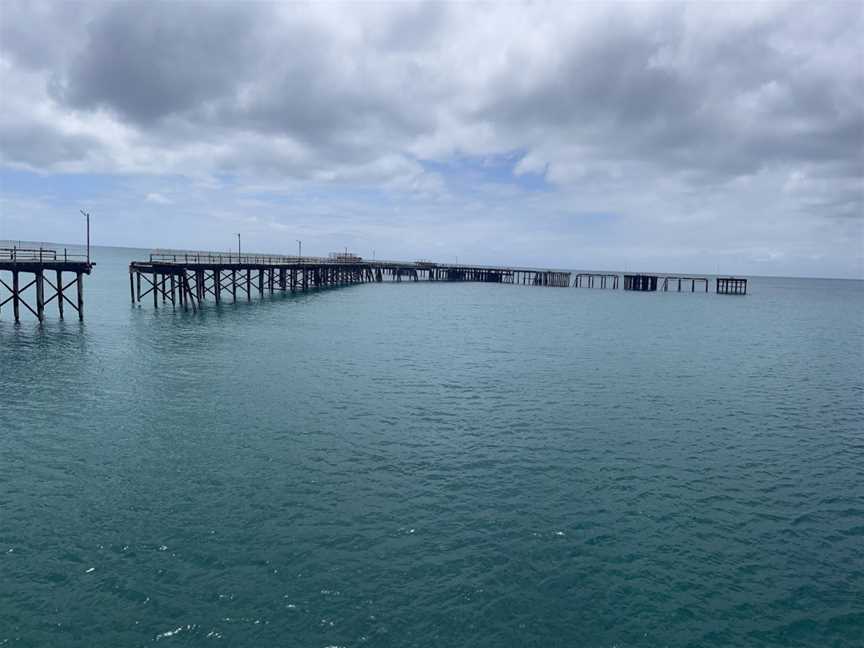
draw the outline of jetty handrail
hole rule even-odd
[[[28,248],[13,246],[0,248],[0,260],[5,260],[15,262],[39,262],[62,261],[81,259],[87,259],[86,254],[80,253],[69,253],[66,247],[62,251],[52,248]]]
[[[220,264],[265,264],[269,265],[286,264],[299,264],[346,263],[332,258],[303,256],[304,257],[269,254],[244,254],[213,252],[180,252],[150,252],[149,257],[149,263]]]
[[[149,264],[234,264],[265,265],[345,265],[375,267],[379,268],[396,267],[415,269],[444,268],[458,270],[493,270],[507,272],[570,272],[562,269],[507,266],[495,266],[459,263],[437,262],[422,260],[415,261],[357,258],[341,258],[337,255],[329,257],[285,255],[257,253],[244,253],[201,251],[167,250],[155,249],[149,255]]]

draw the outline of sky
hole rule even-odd
[[[83,239],[81,208],[92,213],[93,243],[148,248],[228,250],[241,232],[244,250],[285,253],[325,254],[346,248],[365,257],[585,269],[863,278],[864,258],[864,3],[469,3],[46,2],[0,0],[0,239],[75,243]]]

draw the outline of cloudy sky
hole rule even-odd
[[[141,247],[227,249],[242,231],[245,249],[291,253],[302,238],[304,253],[323,254],[347,247],[365,256],[522,264],[572,268],[864,277],[864,2],[759,4],[412,4],[118,3],[0,2],[0,239],[73,242],[82,240],[79,208],[91,210],[96,243]]]

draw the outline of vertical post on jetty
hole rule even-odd
[[[44,320],[44,276],[43,271],[40,269],[35,271],[35,286],[36,296],[37,318],[40,322]]]
[[[142,273],[138,272],[136,274],[137,302],[140,303],[141,299],[141,274]]]
[[[175,275],[171,273],[170,278],[170,291],[172,307],[173,309],[176,305],[175,300],[176,290]]]
[[[76,278],[77,288],[77,308],[79,317],[79,321],[83,321],[84,315],[83,283],[82,279],[83,275],[80,271],[76,273],[77,279]]]
[[[64,318],[64,297],[63,292],[64,288],[63,286],[62,271],[57,269],[56,273],[56,277],[57,283],[56,288],[58,304],[58,308],[59,316],[61,320]],[[131,281],[131,273],[130,275],[130,283]]]
[[[251,269],[247,268],[246,273],[246,287],[247,301],[251,301]]]
[[[158,309],[158,292],[157,288],[158,284],[158,275],[154,272],[152,276],[152,283],[153,301],[154,309]]]
[[[237,286],[236,269],[232,269],[231,273],[232,289],[232,295],[233,303],[236,303],[237,299]],[[238,246],[239,244],[239,234],[238,236]]]
[[[133,305],[135,304],[135,300],[134,279],[133,273],[130,269],[129,277],[130,289],[130,300]],[[61,290],[61,296],[60,303],[62,304],[62,287]],[[59,273],[58,271],[58,285],[59,283]],[[62,307],[61,305],[61,317],[62,319]]]
[[[13,313],[15,322],[20,321],[19,287],[19,273],[16,269],[12,271],[13,277]]]

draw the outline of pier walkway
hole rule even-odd
[[[569,287],[571,272],[529,268],[444,264],[427,261],[405,262],[400,261],[368,260],[349,254],[336,254],[329,257],[311,257],[201,252],[157,252],[149,255],[148,261],[133,261],[129,267],[130,295],[133,304],[151,300],[155,309],[161,304],[197,310],[205,300],[211,299],[217,303],[225,299],[235,301],[278,292],[299,292],[354,284],[411,281],[464,281],[556,287]]]

